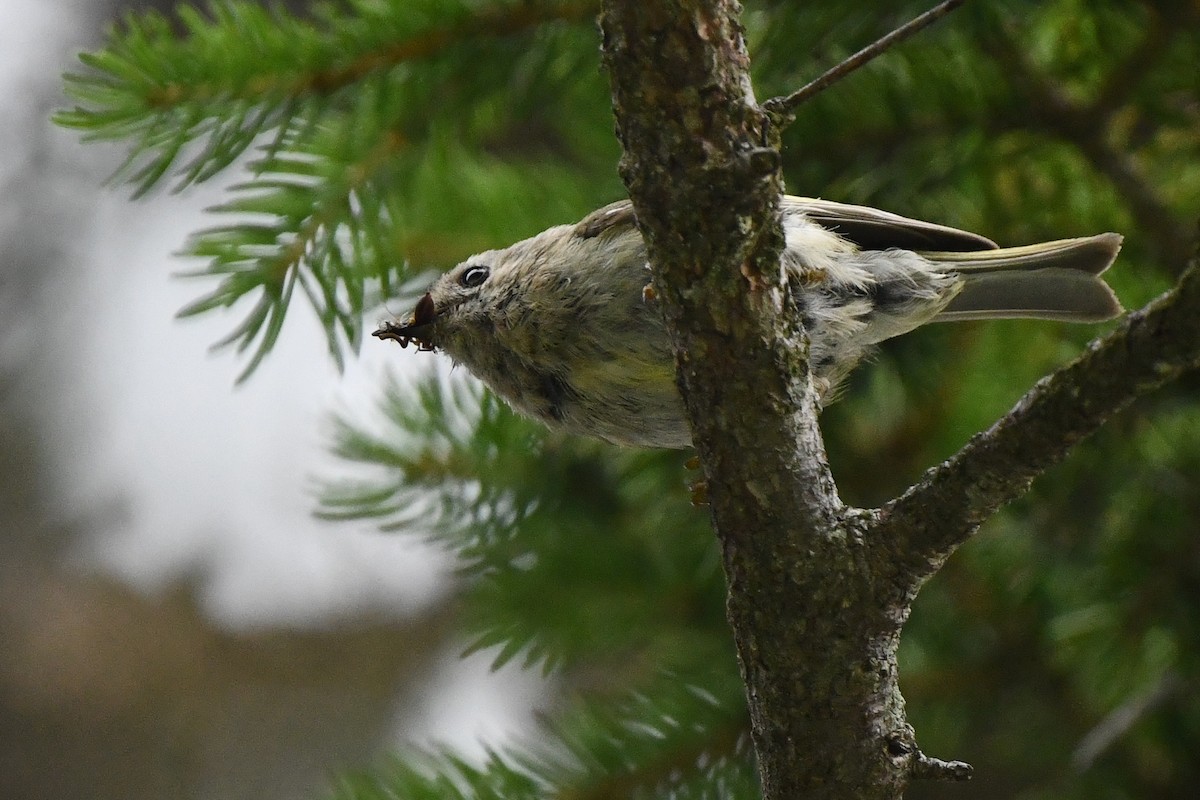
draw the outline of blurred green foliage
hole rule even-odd
[[[212,288],[183,314],[236,304],[250,309],[230,341],[253,351],[251,370],[279,335],[296,286],[325,324],[336,359],[361,345],[363,319],[382,298],[412,291],[423,272],[576,218],[623,193],[591,2],[498,0],[344,0],[299,16],[226,1],[172,20],[148,14],[126,18],[66,86],[78,105],[57,118],[91,138],[127,141],[130,161],[114,177],[144,192],[169,179],[184,187],[232,168],[249,173],[185,250],[209,261],[197,277]],[[756,790],[745,739],[746,714],[724,614],[720,559],[704,513],[689,506],[682,454],[629,451],[553,435],[519,418],[466,378],[429,371],[418,383],[382,386],[377,418],[339,421],[336,450],[374,475],[328,487],[319,512],[331,518],[374,516],[388,529],[432,538],[461,555],[464,625],[478,645],[560,675],[563,689],[543,740],[470,766],[449,753],[404,754],[375,773],[344,778],[337,797],[752,797]],[[1200,776],[1200,384],[1195,376],[1128,409],[964,547],[920,596],[903,640],[901,665],[910,718],[927,753],[972,761],[978,769],[971,787],[913,786],[910,797],[1193,798]],[[785,173],[792,192],[869,205],[978,231],[1006,245],[1117,229],[1128,238],[1111,280],[1130,308],[1165,290],[1183,266],[1200,203],[1199,7],[1193,3],[996,0],[967,6],[803,106],[786,136]],[[866,506],[886,501],[1006,410],[1040,376],[1067,360],[1103,328],[1011,322],[930,327],[888,344],[823,418],[829,452],[846,501]],[[759,98],[788,92],[925,8],[923,3],[746,2],[745,21]]]

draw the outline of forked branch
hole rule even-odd
[[[1173,289],[1127,317],[1117,330],[1092,344],[1078,359],[1038,382],[1020,401],[988,430],[973,437],[953,458],[927,472],[921,481],[883,508],[875,530],[876,541],[887,543],[888,559],[915,573],[929,575],[998,508],[1023,494],[1035,477],[1063,459],[1070,448],[1135,399],[1200,367],[1200,259],[1198,255]]]

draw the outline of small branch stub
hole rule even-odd
[[[915,734],[911,726],[907,726],[887,740],[887,748],[889,755],[898,760],[908,760],[908,775],[911,780],[926,780],[950,782],[958,782],[970,780],[974,770],[970,764],[960,761],[947,761],[927,756],[916,747]]]
[[[973,769],[970,764],[960,761],[947,761],[926,756],[918,752],[917,756],[913,763],[911,775],[914,780],[927,780],[961,782],[970,780],[973,774]]]

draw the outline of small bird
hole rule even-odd
[[[673,352],[664,321],[650,291],[646,249],[630,202],[621,201],[597,210],[575,225],[559,225],[507,248],[474,255],[435,281],[405,322],[384,322],[372,335],[447,353],[518,410],[552,427],[625,445],[668,448],[689,448],[692,437],[676,384]],[[1111,289],[1098,277],[1113,263],[1123,239],[1115,232],[1004,249],[980,235],[860,206],[785,195],[780,204],[786,245],[781,257],[810,343],[810,363],[817,392],[825,400],[875,344],[930,322],[1020,317],[1075,322],[1097,322],[1116,317],[1123,309]]]

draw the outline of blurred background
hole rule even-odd
[[[415,744],[442,741],[470,759],[537,732],[537,717],[600,730],[581,698],[658,698],[700,715],[670,691],[684,684],[715,700],[696,736],[623,759],[649,783],[671,779],[673,765],[743,755],[744,711],[722,612],[723,584],[705,513],[688,507],[683,455],[634,453],[547,435],[486,400],[430,359],[367,343],[341,374],[328,357],[322,322],[298,303],[274,349],[248,381],[234,386],[245,359],[208,349],[243,317],[241,307],[176,321],[175,312],[212,287],[174,274],[204,265],[176,255],[243,174],[235,170],[176,195],[159,190],[132,202],[128,186],[101,186],[125,156],[123,145],[89,144],[48,122],[78,50],[100,47],[106,26],[123,11],[155,5],[111,0],[0,0],[0,662],[0,798],[293,798],[317,796]],[[1128,409],[966,545],[921,595],[905,635],[901,665],[909,713],[925,752],[977,766],[970,787],[914,786],[911,798],[1193,798],[1200,770],[1200,381],[1194,375]],[[1200,103],[1196,95],[1200,10],[1194,3],[1003,1],[966,8],[806,106],[789,135],[785,171],[790,191],[869,205],[978,231],[1006,245],[1117,229],[1128,239],[1110,280],[1130,309],[1169,287],[1189,252],[1200,207]],[[395,189],[415,197],[389,265],[398,281],[568,220],[621,195],[606,89],[585,14],[435,63],[397,113],[413,158],[397,159]],[[829,451],[845,500],[862,506],[883,503],[1001,414],[1039,377],[1070,358],[1105,327],[1012,323],[931,327],[889,344],[823,418]],[[924,8],[920,3],[807,3],[802,26],[788,2],[745,4],[759,96],[784,93]],[[362,468],[329,454],[331,444],[358,461],[386,460],[384,503],[345,502],[351,521],[316,519],[331,482]],[[619,797],[628,784],[598,782],[585,797]],[[331,421],[335,413],[376,433],[355,435]],[[415,452],[402,443],[425,435],[437,445]],[[458,432],[438,428],[457,409]],[[378,532],[380,520],[411,535]]]
[[[316,796],[338,770],[363,765],[409,741],[447,740],[472,752],[526,723],[541,680],[512,670],[493,676],[486,654],[459,661],[465,643],[447,628],[455,613],[450,559],[419,540],[379,534],[371,523],[323,524],[312,515],[317,476],[331,470],[329,412],[365,406],[388,353],[369,348],[344,376],[329,362],[317,322],[296,313],[276,355],[249,383],[234,388],[239,363],[207,349],[231,327],[232,316],[176,322],[175,312],[195,296],[196,285],[172,275],[192,266],[174,255],[224,191],[205,185],[180,197],[163,192],[133,203],[126,188],[101,186],[124,157],[118,146],[80,146],[78,134],[53,127],[48,116],[64,103],[60,73],[76,67],[75,53],[100,46],[104,30],[123,10],[154,4],[98,0],[3,0],[0,4],[0,410],[0,798],[292,798]]]

